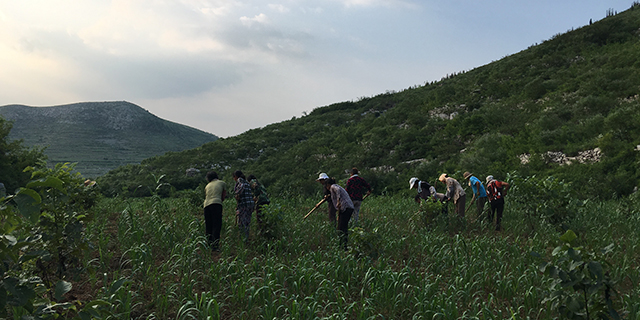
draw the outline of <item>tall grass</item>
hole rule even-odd
[[[119,319],[456,319],[550,318],[557,316],[543,300],[550,281],[536,268],[539,262],[530,252],[548,253],[558,242],[559,231],[555,226],[538,223],[533,231],[518,211],[507,203],[502,232],[495,232],[489,224],[470,216],[464,224],[453,217],[441,216],[427,227],[416,217],[417,206],[412,200],[395,197],[370,197],[364,202],[359,226],[351,231],[348,252],[341,250],[336,232],[326,215],[324,206],[305,220],[301,219],[318,199],[273,199],[273,203],[282,213],[279,237],[264,240],[257,233],[254,216],[251,227],[251,241],[244,243],[234,222],[234,202],[224,202],[221,252],[211,252],[205,241],[202,209],[183,199],[102,199],[95,211],[95,219],[87,228],[87,233],[96,249],[86,260],[90,271],[84,281],[92,286],[96,299],[116,280],[128,279],[128,292],[114,303]],[[631,198],[620,202],[592,202],[582,207],[569,226],[580,235],[581,245],[597,250],[611,243],[617,247],[610,259],[614,278],[618,281],[618,293],[614,300],[617,308],[630,319],[640,319],[640,218],[638,200]]]

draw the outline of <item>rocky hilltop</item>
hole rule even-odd
[[[143,159],[163,154],[169,151],[180,151],[196,147],[217,139],[215,135],[193,128],[159,118],[137,105],[124,101],[115,102],[89,102],[47,107],[33,107],[21,105],[9,105],[0,107],[0,116],[13,122],[13,128],[10,134],[10,139],[22,139],[27,146],[46,147],[45,153],[49,158],[49,165],[61,162],[77,162],[77,170],[87,177],[95,177],[124,164],[138,163]]]

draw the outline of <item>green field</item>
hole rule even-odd
[[[116,319],[467,319],[546,319],[559,317],[551,302],[546,302],[552,280],[537,268],[542,260],[553,261],[552,251],[560,242],[561,230],[544,222],[530,223],[520,210],[507,202],[502,232],[495,232],[491,226],[468,215],[466,224],[451,216],[441,215],[426,227],[415,201],[406,198],[375,196],[364,201],[360,228],[351,229],[348,252],[340,251],[335,231],[327,219],[325,205],[306,220],[301,219],[318,199],[275,199],[270,210],[275,238],[267,239],[257,234],[254,215],[250,242],[245,245],[234,223],[235,200],[227,200],[224,205],[221,251],[213,254],[205,244],[202,211],[193,193],[191,200],[151,198],[141,199],[102,199],[94,209],[95,218],[86,228],[87,235],[96,248],[84,259],[88,272],[78,276],[70,295],[86,300],[101,298],[110,301]],[[578,234],[577,244],[584,247],[583,252],[598,252],[612,243],[613,251],[602,258],[611,263],[608,274],[616,283],[612,301],[619,314],[627,319],[640,319],[640,199],[636,197],[617,201],[583,203],[569,224]],[[543,254],[543,260],[534,256],[531,251]],[[114,285],[122,284],[119,290],[108,290]]]

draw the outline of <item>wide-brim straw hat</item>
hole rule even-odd
[[[467,179],[473,175],[473,174],[467,171],[467,172],[464,173],[463,176],[466,180]]]

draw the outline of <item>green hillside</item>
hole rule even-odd
[[[208,143],[194,149],[145,159],[141,164],[121,167],[101,177],[99,181],[104,191],[111,194],[124,193],[141,195],[148,192],[137,186],[153,184],[153,175],[167,174],[165,180],[179,190],[195,187],[203,183],[203,174],[213,168],[228,178],[233,169],[257,175],[272,192],[286,195],[313,194],[319,189],[314,179],[320,171],[341,179],[346,178],[345,170],[357,165],[364,177],[372,183],[377,193],[394,192],[407,189],[407,181],[413,175],[432,182],[443,171],[461,176],[462,171],[471,171],[480,177],[492,174],[500,178],[515,170],[524,175],[552,175],[578,184],[584,197],[614,197],[631,193],[640,179],[640,100],[640,6],[636,3],[631,9],[578,29],[556,35],[540,44],[476,69],[446,77],[439,81],[349,102],[343,102],[315,109],[309,115],[251,130],[237,136]],[[200,169],[200,176],[188,177],[184,173],[187,168]]]
[[[132,163],[138,163],[143,159],[162,154],[169,151],[180,151],[198,146],[217,139],[214,135],[186,126],[161,119],[138,106],[121,100],[120,102],[90,102],[48,107],[31,107],[20,105],[11,105],[0,107],[0,115],[14,123],[9,138],[13,140],[22,139],[26,146],[46,146],[45,153],[48,157],[50,165],[61,162],[78,162],[76,169],[87,177],[95,177],[119,166]]]

